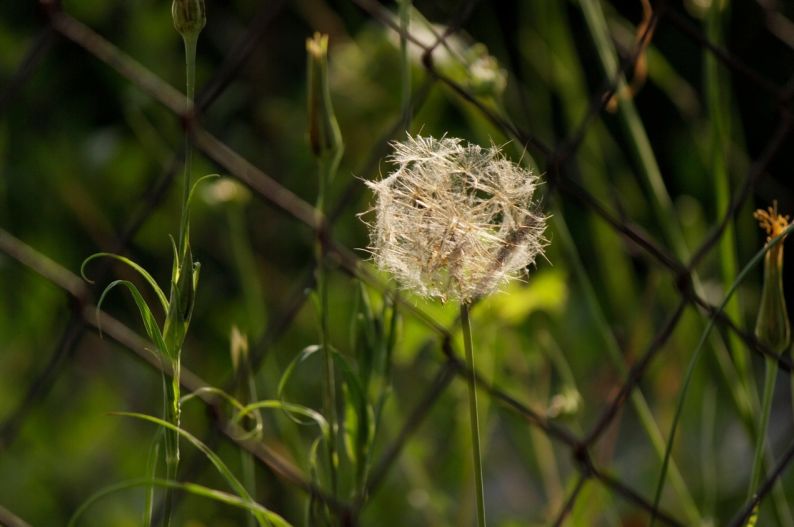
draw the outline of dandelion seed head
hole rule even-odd
[[[546,220],[533,197],[539,182],[536,175],[508,160],[496,146],[486,148],[466,143],[460,139],[409,136],[405,141],[393,143],[393,152],[388,160],[397,168],[381,181],[367,183],[376,194],[375,219],[371,226],[371,251],[378,266],[394,275],[403,286],[421,295],[445,301],[449,299],[466,302],[493,292],[510,279],[519,275],[541,254],[545,245],[543,235]]]

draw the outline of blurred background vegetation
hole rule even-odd
[[[600,111],[585,127],[579,148],[561,162],[567,175],[620,221],[630,222],[683,265],[708,235],[776,136],[779,140],[728,230],[697,266],[699,295],[717,306],[738,271],[764,243],[751,212],[777,199],[784,214],[793,210],[794,143],[787,132],[794,68],[794,4],[772,0],[671,0],[641,58],[648,73],[630,68],[637,94],[619,90],[618,112]],[[83,49],[47,30],[47,18],[35,1],[0,4],[0,227],[74,273],[92,252],[117,250],[137,217],[142,221],[121,249],[165,282],[172,257],[167,234],[176,232],[179,215],[179,169],[183,129],[179,118]],[[361,2],[322,0],[207,0],[208,22],[198,46],[197,91],[203,127],[309,204],[315,201],[318,174],[307,142],[305,39],[317,30],[330,34],[331,94],[346,147],[329,203],[342,199],[332,233],[335,239],[367,260],[367,226],[356,216],[372,205],[364,181],[386,173],[387,141],[402,138],[400,37]],[[154,427],[107,414],[123,409],[159,415],[163,404],[159,372],[90,328],[63,344],[79,313],[64,292],[7,255],[0,254],[0,504],[34,525],[61,525],[95,491],[122,480],[143,476]],[[484,377],[533,410],[583,438],[614,399],[629,367],[643,354],[681,299],[673,273],[549,179],[542,190],[550,220],[548,256],[523,280],[479,304],[473,312],[478,365]],[[425,70],[420,49],[410,46],[414,111],[409,131],[506,145],[508,155],[548,174],[558,170],[537,147],[519,142],[483,115],[484,107],[553,148],[564,144],[613,80],[608,62],[632,57],[643,20],[642,1],[416,1],[410,31],[427,45],[450,25],[456,30],[434,54],[436,70],[463,88],[479,107]],[[308,296],[314,269],[314,235],[308,227],[243,190],[232,199],[210,184],[194,203],[191,232],[194,255],[203,265],[197,303],[182,363],[212,385],[223,386],[232,375],[230,336],[233,324],[249,335],[252,351],[265,357],[254,376],[259,398],[273,399],[286,366],[306,347],[317,343],[317,313]],[[754,441],[750,423],[757,421],[763,359],[722,327],[710,340],[687,399],[673,455],[698,514],[718,525],[726,523],[746,500]],[[433,404],[361,514],[360,525],[470,525],[474,512],[465,381],[456,377]],[[504,405],[482,395],[487,515],[492,526],[545,525],[553,522],[579,478],[570,451]],[[173,86],[183,87],[183,45],[172,26],[169,1],[63,0],[62,8]],[[445,362],[437,336],[408,313],[399,320],[389,391],[372,454],[375,460],[388,449]],[[633,404],[626,404],[591,451],[596,464],[652,502],[661,464]],[[657,427],[667,438],[684,371],[708,319],[705,312],[690,305],[639,384]],[[571,525],[642,525],[648,514],[595,480],[586,483],[567,521]],[[351,337],[362,308],[359,282],[338,268],[330,276],[330,340],[354,364],[361,364]],[[257,464],[257,499],[296,525],[303,524],[306,494]],[[306,471],[313,433],[274,412],[265,421],[264,442]],[[93,506],[83,525],[139,525],[144,492],[117,493]],[[238,449],[218,433],[213,416],[196,402],[187,402],[183,426],[212,446],[236,473],[241,471]],[[243,512],[192,496],[183,496],[176,513],[178,525],[243,525]],[[794,434],[788,376],[780,375],[769,432],[770,452],[779,459]],[[284,397],[321,410],[321,363],[312,357],[296,369]],[[750,333],[759,307],[761,267],[751,273],[725,312]],[[181,477],[220,489],[224,484],[202,459],[188,453]],[[111,295],[103,308],[142,334],[134,304],[121,293]],[[661,507],[685,524],[691,524],[691,509],[668,481]],[[406,297],[456,334],[457,308]],[[252,47],[226,85],[216,83],[229,55],[247,37]],[[789,525],[783,505],[765,499],[759,525]],[[794,508],[794,470],[783,473],[783,500]],[[225,171],[198,153],[193,175]],[[92,293],[129,271],[113,265]],[[696,39],[702,36],[729,54],[727,64]],[[385,301],[380,291],[363,287],[377,313]],[[396,4],[384,3],[384,12],[396,23]],[[664,190],[653,186],[656,165]]]

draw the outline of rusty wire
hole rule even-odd
[[[792,372],[792,360],[773,354],[729,316],[697,294],[692,286],[694,271],[721,238],[791,133],[790,103],[794,89],[794,78],[785,86],[778,86],[724,49],[708,40],[667,2],[657,2],[631,53],[622,58],[617,76],[605,79],[601,88],[592,95],[588,111],[577,128],[554,147],[488,107],[464,87],[436,69],[432,53],[447,38],[456,33],[469,18],[475,2],[466,0],[445,32],[431,46],[424,46],[409,33],[406,38],[424,49],[423,63],[429,78],[413,96],[412,107],[421,107],[433,83],[444,84],[469,103],[506,135],[547,161],[550,190],[586,208],[672,275],[681,299],[655,334],[595,424],[581,437],[567,428],[549,420],[507,392],[476,375],[481,389],[505,408],[569,450],[579,475],[552,524],[562,525],[586,485],[597,482],[625,500],[670,525],[682,525],[681,521],[654,506],[648,499],[594,463],[589,452],[611,424],[675,330],[687,306],[694,306],[741,340],[758,356],[775,358],[783,371]],[[625,218],[614,214],[570,175],[567,162],[575,156],[587,130],[617,91],[622,77],[633,70],[642,53],[651,42],[660,24],[667,24],[715,56],[730,71],[773,98],[779,117],[778,125],[736,189],[729,208],[685,263],[659,242]],[[451,340],[455,327],[445,327],[401,296],[361,265],[360,258],[333,238],[330,225],[361,190],[358,182],[350,183],[327,221],[313,207],[237,153],[202,126],[200,118],[233,79],[284,2],[267,3],[254,18],[215,76],[199,95],[193,111],[184,111],[184,96],[84,24],[67,13],[54,0],[40,0],[48,22],[35,39],[10,81],[0,92],[0,113],[13,100],[52,47],[56,35],[77,45],[172,112],[184,122],[196,147],[209,159],[250,188],[256,196],[319,235],[324,250],[339,269],[390,296],[405,314],[425,325],[434,335],[442,364],[436,376],[382,456],[367,481],[366,497],[375,493],[405,445],[454,378],[469,375],[466,365],[458,359]],[[64,290],[71,299],[71,316],[49,361],[34,380],[22,402],[0,426],[0,450],[7,448],[31,408],[41,401],[86,330],[95,329],[100,321],[106,334],[153,367],[168,374],[168,368],[147,351],[147,343],[125,325],[90,305],[90,291],[75,275],[0,228],[0,250]],[[219,401],[211,396],[201,396],[220,431],[284,481],[327,503],[345,525],[354,525],[366,501],[342,502],[312,484],[306,475],[264,443],[244,438],[229,422]],[[140,201],[142,205],[118,236],[114,251],[125,252],[133,236],[160,202],[179,165],[176,157],[153,182]],[[254,363],[257,367],[267,348],[289,327],[306,298],[304,290],[314,284],[309,272],[282,316],[272,324],[262,342],[255,345]],[[731,525],[741,526],[794,458],[794,445],[790,445],[753,498],[736,513]],[[352,0],[364,13],[399,33],[400,29],[386,8],[376,0]],[[191,392],[208,384],[184,368],[181,382]],[[401,128],[401,118],[379,143],[382,149]],[[365,173],[376,167],[383,149],[370,155]],[[0,506],[0,517],[17,518]]]

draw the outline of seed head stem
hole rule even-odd
[[[331,427],[331,431],[327,450],[332,493],[335,497],[337,491],[338,483],[337,466],[338,462],[337,443],[338,422],[334,366],[330,346],[328,312],[328,272],[323,241],[318,238],[315,245],[317,267],[315,272],[317,292],[320,303],[320,345],[323,353],[325,384],[325,404]],[[316,208],[321,217],[325,217],[326,192],[329,181],[335,170],[335,163],[331,160],[321,158],[318,162],[319,186]]]
[[[471,328],[468,303],[461,303],[461,323],[468,370],[468,394],[472,440],[472,446],[477,512],[477,527],[486,527],[483,472],[482,467],[479,420],[477,397],[477,388],[471,332]]]

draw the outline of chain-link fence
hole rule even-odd
[[[610,402],[582,433],[524,403],[502,387],[478,377],[481,392],[570,452],[577,474],[553,519],[553,525],[563,525],[587,484],[598,483],[630,505],[667,525],[689,524],[675,514],[654,506],[652,497],[632,487],[595,461],[590,450],[603,438],[637,390],[683,319],[688,306],[700,311],[704,319],[714,319],[720,331],[714,339],[736,339],[758,356],[774,359],[781,370],[791,372],[791,360],[764,347],[742,324],[708,299],[698,277],[698,269],[720,243],[781,150],[790,146],[791,114],[794,78],[782,87],[705,36],[676,3],[662,0],[647,8],[637,28],[632,48],[611,57],[602,57],[602,85],[593,92],[579,123],[567,136],[552,143],[533,134],[437,66],[436,54],[470,22],[477,2],[464,1],[431,45],[410,33],[404,36],[421,50],[421,63],[428,75],[413,93],[410,108],[419,113],[432,87],[443,85],[494,127],[532,155],[545,170],[547,200],[587,211],[614,231],[628,249],[670,274],[678,299],[675,306],[655,328],[642,353],[632,361],[624,379],[609,390]],[[663,226],[652,236],[622,210],[616,209],[586,189],[576,161],[583,141],[609,105],[634,108],[625,78],[639,75],[638,64],[644,62],[651,42],[662,30],[705,51],[738,82],[756,92],[779,118],[742,178],[735,182],[726,209],[690,255],[678,229],[664,224],[678,222],[671,204],[663,202],[666,191],[661,173],[646,162],[651,152],[637,151],[637,169],[651,185],[656,184],[653,212]],[[266,2],[198,96],[194,114],[185,113],[183,95],[70,13],[54,0],[41,0],[44,26],[13,75],[0,90],[0,114],[11,106],[55,46],[77,45],[88,60],[96,60],[179,117],[199,151],[222,171],[244,183],[255,196],[316,233],[326,254],[338,269],[390,297],[398,304],[401,314],[425,326],[435,336],[441,361],[436,374],[409,411],[399,432],[390,438],[370,473],[362,497],[374,495],[412,437],[452,383],[464,381],[468,371],[455,348],[455,325],[447,327],[370,271],[358,255],[335,239],[331,226],[363,190],[360,180],[351,179],[326,219],[279,180],[269,176],[202,125],[202,117],[232,83],[264,34],[285,7],[285,2]],[[92,305],[92,289],[78,276],[5,231],[0,231],[0,250],[59,287],[70,297],[67,323],[50,358],[1,425],[0,448],[7,449],[37,405],[42,402],[79,345],[83,334],[97,329],[156,368],[163,366],[146,351],[147,343],[131,328]],[[367,500],[346,501],[330,495],[284,455],[264,442],[244,438],[237,426],[230,423],[220,400],[210,395],[201,395],[221,433],[283,481],[330,505],[344,525],[357,525]],[[111,251],[125,252],[141,227],[161,204],[180,166],[179,155],[173,155],[154,184],[143,195],[136,213],[129,219]],[[311,272],[283,312],[275,314],[263,339],[254,345],[251,360],[255,371],[271,346],[287,331],[308,297],[304,290],[313,286]],[[766,499],[794,456],[794,445],[788,445],[767,473],[757,493],[732,513],[730,525],[744,525],[758,503]],[[399,36],[400,27],[390,8],[374,0],[353,0],[354,15],[372,18]],[[373,154],[364,173],[371,173],[386,150],[388,141],[402,133],[401,115]],[[208,385],[191,371],[189,362],[182,372],[182,383],[188,392]],[[9,511],[0,509],[0,521],[10,525],[26,525]],[[592,2],[582,0],[585,21],[598,23]],[[98,284],[113,271],[109,264],[94,271]],[[760,0],[769,17],[784,16]],[[651,145],[639,142],[638,150]]]

